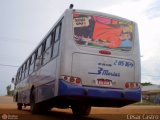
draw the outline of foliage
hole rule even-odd
[[[7,95],[12,96],[13,94],[13,90],[11,90],[11,85],[9,85],[6,87],[7,93]]]
[[[138,102],[131,105],[158,105],[156,104],[146,100],[142,100],[142,102]]]
[[[146,83],[141,83],[142,86],[147,86],[154,85],[150,82],[144,82]]]

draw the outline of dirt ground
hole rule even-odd
[[[71,109],[60,109],[54,108],[46,114],[36,115],[31,114],[30,109],[29,107],[23,108],[23,110],[19,111],[16,107],[16,103],[13,103],[13,101],[12,97],[5,96],[1,96],[0,99],[0,120],[42,120],[84,120],[160,120],[160,106],[136,106],[130,105],[132,106],[127,106],[120,108],[109,108],[105,107],[101,108],[97,107],[92,107],[91,113],[89,116],[85,117],[78,118],[72,115],[72,113]]]

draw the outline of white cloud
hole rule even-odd
[[[160,4],[159,0],[153,0],[152,4],[149,6],[147,16],[152,19],[153,18],[159,17],[160,15]]]
[[[147,8],[151,3],[151,0],[145,1],[147,0],[141,0],[137,1],[128,1],[120,3],[116,5],[114,5],[110,7],[105,8],[101,8],[100,11],[116,15],[126,18],[128,18],[129,19],[137,22],[138,21],[142,21],[142,16],[144,16],[144,13]]]
[[[160,41],[160,33],[159,28],[160,24],[159,20],[160,22],[160,17],[158,18],[152,19],[148,20],[150,19],[147,20],[147,19],[142,22],[140,28],[140,40],[141,44],[142,48],[141,46],[141,51],[144,57],[144,60],[146,60],[150,58],[151,57],[156,57],[157,60],[158,56],[160,59],[160,55],[158,53],[160,49],[159,47]]]

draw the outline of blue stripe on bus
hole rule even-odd
[[[141,98],[141,91],[139,87],[139,89],[129,90],[116,89],[106,88],[91,87],[81,86],[73,85],[66,82],[62,80],[59,80],[59,90],[58,95],[61,96],[85,96],[98,98],[111,99],[126,99],[135,101],[139,101]]]

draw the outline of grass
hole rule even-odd
[[[143,100],[142,102],[138,102],[131,105],[160,105],[160,104],[156,104],[149,101]]]

